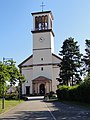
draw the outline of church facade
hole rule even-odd
[[[53,18],[52,12],[50,11],[41,11],[43,12],[38,12],[32,13],[33,19],[33,30],[30,32],[32,32],[33,44],[33,52],[31,56],[30,56],[21,63],[18,65],[22,74],[26,79],[26,82],[22,84],[22,95],[39,94],[45,94],[50,92],[51,91],[57,92],[56,91],[58,83],[59,82],[55,79],[59,77],[60,67],[59,69],[58,65],[61,61],[61,58],[57,56],[54,52],[54,34],[52,26]]]

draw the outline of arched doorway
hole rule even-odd
[[[46,85],[42,84],[39,86],[39,90],[40,92],[39,93],[43,95],[45,94],[45,86]]]

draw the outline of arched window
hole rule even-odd
[[[35,29],[38,30],[39,28],[39,22],[38,17],[35,17]]]
[[[42,29],[46,28],[45,27],[45,18],[46,17],[42,16]]]
[[[39,30],[41,30],[42,26],[42,18],[43,17],[39,16]]]
[[[41,30],[48,29],[48,16],[46,14],[45,16],[43,15],[44,16],[42,16],[37,17],[36,15],[35,20],[35,30]]]
[[[41,67],[41,71],[43,71],[43,67]]]
[[[43,61],[43,58],[41,58],[41,61]]]
[[[45,15],[45,29],[48,29],[48,17],[49,16]]]

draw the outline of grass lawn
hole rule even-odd
[[[5,102],[5,106],[3,110],[2,107],[2,100],[0,100],[0,114],[8,110],[21,103],[22,102],[24,101],[20,100],[21,101],[18,100],[5,100],[4,104]]]

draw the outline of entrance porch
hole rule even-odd
[[[38,95],[43,95],[50,92],[51,90],[52,92],[52,80],[42,76],[41,76],[37,78],[36,77],[33,81],[32,79],[32,90],[33,94],[38,94],[36,95],[40,94]]]

